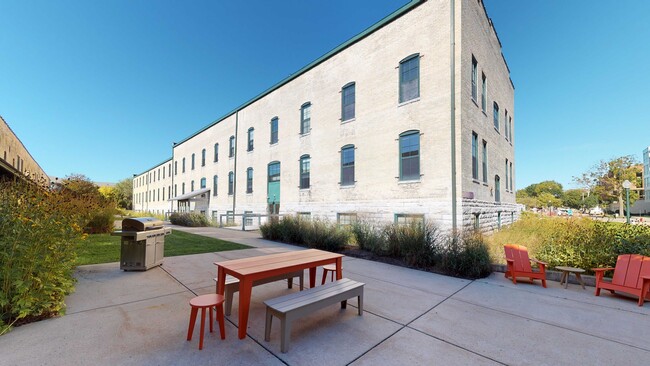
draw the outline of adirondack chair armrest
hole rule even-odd
[[[514,263],[514,259],[506,258],[505,259],[507,263]]]
[[[607,267],[609,268],[592,268],[592,269],[595,273],[596,280],[597,284],[602,280],[606,271],[614,270],[616,268],[611,268]]]
[[[533,262],[537,263],[539,265],[544,267],[548,265],[548,263],[537,260],[533,258],[530,258],[530,261]]]

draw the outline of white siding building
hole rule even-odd
[[[136,210],[159,212],[194,210],[212,217],[227,213],[297,213],[346,223],[357,218],[387,221],[398,221],[422,218],[445,227],[479,227],[487,231],[517,219],[520,209],[515,203],[514,133],[515,129],[514,89],[498,38],[481,0],[414,0],[366,30],[229,113],[173,146],[172,158],[134,177],[134,203]]]

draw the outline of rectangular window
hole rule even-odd
[[[337,216],[337,223],[340,227],[344,228],[348,228],[355,222],[356,222],[357,217],[356,213],[338,213]]]
[[[214,145],[214,162],[218,162],[219,152],[218,154],[219,149],[219,145],[220,144],[216,143]]]
[[[165,179],[165,166],[163,166],[162,175],[162,179]]]
[[[201,189],[206,188],[207,185],[206,178],[204,177],[200,179],[200,187]]]
[[[504,110],[504,131],[505,139],[508,140],[509,138],[508,121],[508,114],[507,110]]]
[[[420,225],[424,225],[424,215],[420,214],[395,214],[395,223],[400,226]]]
[[[253,128],[249,128],[248,132],[248,136],[247,151],[253,151],[254,147],[254,130]]]
[[[308,155],[303,155],[300,159],[300,189],[305,189],[310,188],[310,156]]]
[[[202,149],[201,164],[201,166],[205,166],[206,160],[206,149]]]
[[[342,148],[341,153],[341,186],[347,186],[355,184],[355,149],[353,145],[349,145]]]
[[[300,133],[303,134],[309,133],[311,129],[310,121],[311,117],[311,104],[309,103],[305,103],[301,108],[301,122]]]
[[[163,187],[162,190],[162,197],[161,195],[162,199],[160,200],[164,200],[165,196],[165,187]]]
[[[509,176],[508,167],[509,169],[508,159],[505,159],[505,177],[506,191],[510,190],[509,189]]]
[[[297,216],[300,220],[311,221],[311,212],[297,212]]]
[[[278,142],[278,118],[276,117],[271,120],[270,125],[270,144],[274,144]]]
[[[493,104],[493,113],[494,127],[498,132],[499,130],[499,107],[497,103],[495,101]]]
[[[280,163],[270,163],[268,167],[268,182],[275,182],[280,181]]]
[[[185,158],[183,158],[182,161],[182,173],[185,173],[186,169],[184,168],[186,167],[185,164],[186,166],[185,162]]]
[[[487,103],[487,80],[485,74],[482,74],[482,88],[481,103],[481,107],[483,112],[486,113]]]
[[[174,161],[174,175],[177,175],[177,169],[178,171],[177,166],[177,161]]]
[[[253,191],[253,170],[252,168],[248,168],[247,171],[247,184],[246,193],[252,193]]]
[[[478,67],[477,60],[472,55],[471,81],[471,96],[472,98],[476,103],[477,99]]]
[[[511,161],[509,166],[510,172],[510,188],[514,193],[513,176],[513,165]]]
[[[234,191],[234,173],[231,171],[228,176],[228,193],[229,195],[233,195]]]
[[[355,93],[355,83],[350,83],[342,88],[342,115],[341,120],[346,121],[355,118],[355,102],[356,98]]]
[[[212,191],[213,196],[217,196],[218,192],[218,177],[219,176],[215,175],[213,177],[213,193]]]
[[[194,170],[195,168],[195,154],[193,153],[191,157],[191,170]]]
[[[229,140],[229,157],[234,157],[235,153],[235,137],[233,136],[231,136]]]
[[[420,153],[419,148],[420,144],[419,140],[420,138],[419,131],[412,131],[401,134],[399,139],[400,153],[400,180],[416,180],[420,179],[420,170],[419,157]]]
[[[497,174],[497,176],[495,176],[495,202],[500,202],[500,178]]]
[[[191,188],[190,192],[193,192],[195,187],[194,186],[194,180],[192,180],[191,183]]]
[[[472,135],[472,178],[478,181],[479,173],[478,150],[478,136],[477,134],[473,132]]]
[[[487,152],[487,143],[484,139],[482,145],[482,165],[483,183],[487,184],[488,180],[488,173],[487,169],[488,165],[487,158],[488,157]]]
[[[400,62],[399,71],[400,80],[399,81],[399,102],[402,103],[419,97],[419,54],[416,54],[407,58]]]
[[[508,120],[509,128],[509,139],[512,144],[512,132],[513,134],[512,125],[512,117],[510,116]]]

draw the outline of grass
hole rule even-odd
[[[173,231],[171,235],[165,236],[164,257],[224,251],[250,248],[249,246],[179,231]],[[96,234],[87,236],[87,239],[81,242],[77,249],[77,256],[76,265],[96,264],[101,263],[118,262],[120,258],[120,237],[107,234]]]

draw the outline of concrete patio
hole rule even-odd
[[[253,291],[247,339],[237,339],[237,295],[234,302],[233,314],[226,318],[226,340],[220,340],[218,331],[207,333],[203,351],[198,350],[198,323],[191,343],[185,340],[189,316],[189,298],[214,291],[215,262],[303,248],[262,240],[257,233],[210,228],[193,229],[175,228],[250,245],[254,249],[165,258],[164,265],[145,272],[121,272],[117,263],[78,267],[76,292],[67,298],[67,312],[65,316],[19,327],[0,339],[0,365],[201,365],[205,364],[230,365],[432,365],[480,365],[484,364],[539,365],[589,364],[594,365],[646,365],[650,357],[650,303],[638,308],[635,300],[611,295],[606,291],[599,297],[593,296],[593,288],[570,284],[567,290],[551,280],[546,290],[539,283],[514,285],[498,272],[485,279],[470,281],[349,257],[343,259],[344,276],[365,283],[364,315],[358,317],[355,298],[344,311],[336,304],[294,323],[289,353],[280,353],[279,322],[274,322],[270,342],[264,342],[264,300],[290,292],[283,281],[255,287]]]

